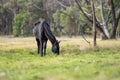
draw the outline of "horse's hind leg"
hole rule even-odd
[[[44,41],[43,47],[44,49],[44,57],[46,54],[46,47],[47,41]]]
[[[39,39],[36,38],[37,45],[38,49],[38,55],[40,52],[40,43]]]
[[[40,53],[42,57],[43,55],[43,42],[44,41],[40,40]]]

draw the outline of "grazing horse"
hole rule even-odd
[[[45,21],[39,21],[35,23],[35,26],[33,30],[33,35],[34,33],[37,42],[38,50],[38,54],[41,54],[41,56],[45,56],[46,54],[46,46],[48,39],[49,39],[52,44],[52,52],[58,55],[59,55],[59,41],[57,40],[56,39],[54,35],[52,33],[50,29],[50,28],[49,24]]]

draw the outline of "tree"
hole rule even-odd
[[[102,33],[102,39],[116,38],[116,30],[118,26],[118,24],[120,17],[120,10],[119,12],[117,17],[116,18],[115,4],[113,0],[108,0],[109,2],[109,8],[108,6],[109,10],[108,12],[110,13],[107,15],[108,17],[107,21],[106,19],[107,23],[105,22],[104,15],[102,15],[106,13],[103,12],[103,3],[101,0],[101,9],[102,13],[101,11],[102,18],[102,22],[105,24],[101,24],[100,20],[96,17],[96,26],[98,30]],[[93,23],[93,20],[91,18],[91,14],[87,15],[89,14],[85,12],[82,8],[80,2],[80,0],[75,0],[75,1],[78,6],[80,10],[83,14],[88,20],[89,21],[92,23]],[[112,29],[111,27],[110,32],[107,31],[109,31],[107,27],[108,24],[111,24],[109,21],[110,18],[113,18],[111,19],[112,21]],[[90,4],[89,0],[87,0],[87,5],[89,1]]]
[[[12,29],[15,29],[13,25],[14,25],[18,22],[14,19],[16,19],[16,16],[23,14],[24,16],[23,11],[26,15],[26,16],[20,24],[20,26],[24,26],[20,29],[24,30],[19,34],[27,35],[30,34],[28,35],[32,34],[32,30],[34,22],[35,22],[41,18],[43,18],[47,20],[51,26],[52,30],[56,32],[58,35],[58,31],[59,33],[62,28],[64,30],[61,30],[65,33],[67,29],[66,28],[71,29],[74,32],[71,32],[71,36],[73,34],[75,35],[81,32],[84,32],[84,29],[86,30],[90,29],[91,31],[92,27],[88,24],[93,23],[92,16],[92,10],[90,0],[0,0],[0,34],[3,34],[8,35],[15,31]],[[117,29],[120,17],[120,12],[119,7],[120,5],[119,0],[114,0],[116,1],[110,0],[93,0],[94,4],[95,4],[96,20],[96,24],[97,30],[99,30],[101,34],[102,34],[104,39],[114,38],[116,34],[116,29]],[[57,13],[58,10],[60,14],[60,16],[57,21],[55,20],[54,19],[53,15]],[[17,20],[19,21],[21,19],[20,16]],[[63,22],[62,20],[62,16],[64,16],[63,19]],[[65,25],[61,27],[61,24]],[[18,26],[16,26],[16,28],[17,30]],[[64,19],[65,20],[67,21],[64,22]],[[64,26],[65,28],[63,28]],[[82,27],[83,29],[81,29]]]
[[[11,2],[9,2],[6,0],[0,0],[0,34],[11,34],[12,32],[12,26],[13,16],[12,9],[11,6],[12,8]]]
[[[118,24],[120,17],[120,10],[117,17],[116,15],[115,6],[115,5],[113,1],[114,0],[109,0],[110,4],[111,13],[112,19],[112,27],[111,34],[111,38],[115,38],[116,34],[116,29],[117,31]],[[119,6],[120,6],[120,5],[119,4]]]
[[[93,41],[93,46],[96,47],[96,23],[95,25],[96,21],[95,17],[96,19],[95,13],[95,9],[93,0],[91,0],[92,13],[93,15],[92,14],[93,18],[93,36],[94,34]]]
[[[77,32],[76,33],[77,28],[76,30],[77,26],[76,28],[77,21],[80,21],[78,20],[79,18],[78,17],[80,16],[76,15],[76,13],[74,12],[76,12],[75,8],[71,6],[71,7],[66,8],[65,10],[63,9],[62,8],[59,12],[58,10],[54,15],[53,13],[53,16],[55,20],[53,20],[57,23],[61,23],[58,25],[60,25],[64,26],[64,30],[65,34],[66,34],[71,37],[74,33],[74,36]],[[74,9],[73,10],[73,8],[74,8]]]

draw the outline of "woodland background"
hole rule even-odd
[[[0,0],[0,35],[5,35],[24,36],[31,36],[32,34],[32,30],[34,26],[34,23],[39,20],[44,19],[49,23],[53,32],[56,36],[68,36],[70,37],[75,36],[86,35],[90,35],[93,33],[92,26],[93,20],[92,15],[93,17],[92,5],[94,5],[95,9],[94,11],[95,13],[95,23],[97,30],[97,35],[101,36],[103,40],[104,39],[109,39],[119,37],[120,31],[120,21],[119,23],[120,15],[120,0]],[[91,4],[92,1],[93,1],[93,4]]]

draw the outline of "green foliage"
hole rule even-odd
[[[17,14],[14,19],[13,32],[14,35],[17,36],[21,35],[24,27],[26,24],[27,17],[27,13],[26,12],[22,12],[18,14]]]
[[[41,1],[37,0],[35,1],[25,0],[17,0],[17,4],[18,2],[17,7],[19,9],[17,14],[15,16],[14,14],[13,29],[13,34],[16,36],[21,36],[19,35],[26,36],[33,34],[32,33],[33,26],[34,22],[38,21],[39,19],[43,17],[43,18],[47,17],[45,13],[47,12],[40,10],[39,9],[39,8],[43,9],[43,4],[42,6],[43,1],[39,0]]]
[[[60,22],[61,25],[64,26],[64,30],[62,31],[66,32],[67,35],[71,36],[72,35],[76,35],[77,34],[79,30],[79,26],[82,27],[82,32],[86,32],[84,31],[88,30],[88,32],[91,31],[90,26],[88,21],[79,10],[76,6],[69,6],[71,7],[67,7],[66,9],[57,10],[53,15],[53,19],[54,17],[55,22]],[[84,8],[82,9],[87,11],[87,8]],[[87,26],[85,25],[88,24]]]
[[[30,26],[29,25],[28,23],[30,22],[30,17],[28,12],[22,12],[18,14],[17,14],[14,19],[13,32],[14,35],[17,36],[25,34],[26,28]]]
[[[79,21],[78,15],[80,14],[77,15],[76,12],[77,12],[77,8],[73,6],[69,7],[65,9],[62,9],[58,11],[55,11],[57,12],[53,14],[53,15],[55,22],[61,21],[60,22],[60,23],[63,27],[64,25],[64,30],[68,35],[75,34],[76,34],[76,30],[77,26],[76,26],[78,21]],[[79,12],[78,11],[78,13],[79,13]]]

